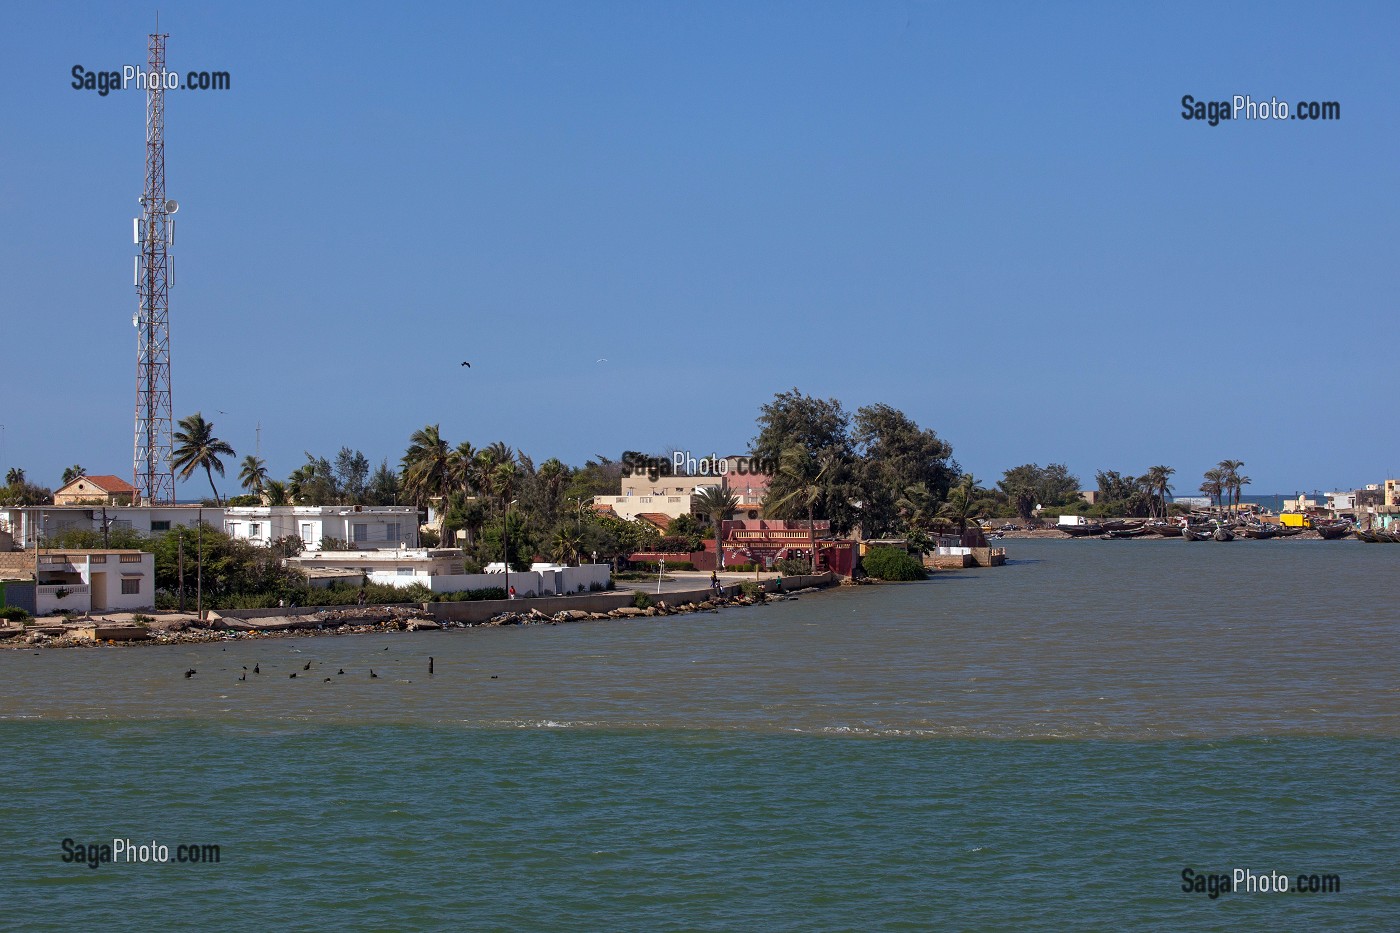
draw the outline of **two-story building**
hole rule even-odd
[[[44,544],[63,531],[80,530],[100,533],[104,530],[131,530],[146,536],[158,535],[179,526],[194,528],[200,520],[213,527],[222,527],[224,512],[222,508],[191,505],[137,506],[47,505],[22,507],[18,506],[0,507],[0,532],[8,533],[12,539],[12,546],[24,549],[31,548],[36,540]]]
[[[155,601],[155,576],[154,555],[136,550],[106,549],[41,549],[37,551],[0,553],[0,578],[7,581],[4,587],[4,602],[8,605],[18,605],[37,616],[70,611],[78,612],[123,611],[151,608]]]
[[[419,513],[413,506],[239,506],[224,509],[224,528],[230,536],[261,546],[270,546],[273,542],[292,536],[300,538],[306,551],[314,552],[330,549],[347,549],[364,550],[418,546]]]

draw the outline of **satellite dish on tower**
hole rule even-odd
[[[171,214],[178,212],[179,206],[177,201],[173,200],[167,200],[164,206],[165,212]]]

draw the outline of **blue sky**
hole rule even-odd
[[[160,4],[172,69],[230,71],[231,91],[172,91],[167,106],[167,191],[181,202],[171,305],[175,417],[201,410],[242,456],[260,446],[275,476],[344,444],[396,462],[414,428],[438,422],[449,440],[496,441],[570,462],[629,449],[743,450],[762,402],[791,387],[856,406],[886,401],[949,439],[960,462],[988,481],[1016,463],[1064,461],[1090,484],[1095,470],[1174,465],[1183,495],[1220,458],[1244,459],[1256,492],[1356,486],[1400,471],[1400,442],[1388,422],[1400,371],[1389,350],[1397,282],[1397,8],[1390,4],[1137,6],[1134,4],[590,3],[370,5]],[[53,486],[65,464],[130,475],[135,368],[130,226],[143,180],[144,94],[74,91],[70,71],[143,63],[154,12],[124,4],[6,4],[0,34],[0,184],[5,370],[1,461]],[[1181,96],[1225,100],[1233,96],[1341,102],[1341,121],[1200,123],[1181,119]]]

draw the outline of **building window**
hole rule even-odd
[[[352,540],[355,542],[362,542],[368,540],[368,525],[364,523],[354,523],[352,526]]]
[[[121,582],[121,591],[122,595],[139,595],[141,591],[140,585],[141,583],[141,578],[124,578]]]
[[[261,523],[253,522],[249,522],[249,538],[258,538],[261,534]]]
[[[308,522],[303,522],[300,526],[300,536],[304,542],[312,542],[315,538],[313,524]]]
[[[120,557],[120,563],[140,563],[142,560],[143,554],[122,554]]]
[[[413,573],[413,569],[409,567],[397,567],[397,576],[411,576]]]
[[[166,532],[170,530],[171,526],[171,522],[168,520],[153,520],[151,523],[151,532]]]
[[[385,525],[386,540],[396,541],[401,540],[401,523],[389,523]]]

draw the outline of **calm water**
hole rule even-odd
[[[1010,541],[1016,564],[903,586],[858,588],[761,608],[638,622],[158,648],[0,653],[0,921],[23,929],[200,925],[224,928],[712,929],[1393,929],[1400,914],[1400,704],[1397,549],[1344,542]],[[69,865],[60,861],[62,838],[96,842],[114,838],[220,844],[220,865]],[[1341,893],[1227,895],[1216,900],[1179,890],[1184,868],[1340,874]]]

